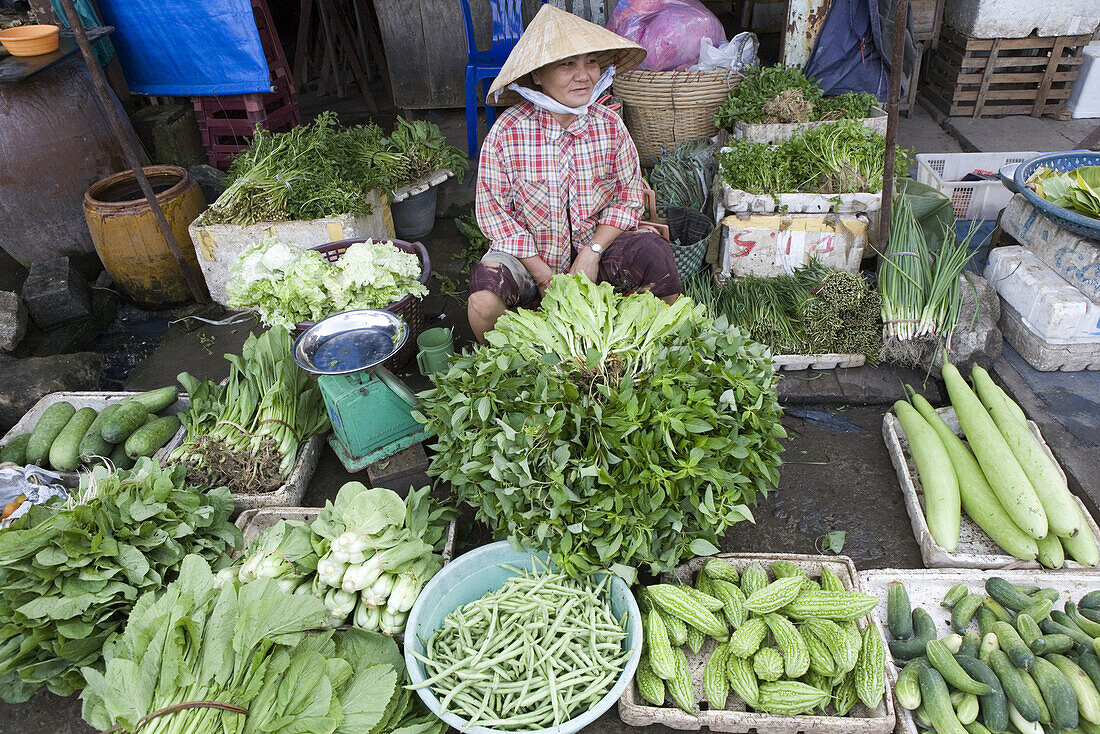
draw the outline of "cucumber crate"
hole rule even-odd
[[[871,711],[859,701],[846,716],[807,715],[785,716],[748,711],[744,702],[735,693],[730,693],[724,710],[710,709],[703,691],[704,668],[717,644],[709,636],[698,654],[686,651],[695,704],[691,715],[677,707],[655,707],[641,697],[635,685],[628,686],[619,701],[619,716],[624,723],[635,726],[658,724],[681,730],[696,730],[704,728],[719,732],[771,734],[885,734],[895,729],[894,703],[887,682],[881,702]],[[834,572],[847,590],[861,592],[863,588],[852,560],[844,556],[819,556],[792,554],[721,554],[714,557],[734,567],[740,573],[755,561],[767,567],[773,561],[786,561],[801,567],[809,578],[819,580],[823,566]],[[691,585],[697,573],[711,557],[697,557],[678,566],[671,580]],[[886,637],[880,622],[873,612],[856,621],[861,630],[870,624],[886,645]],[[889,671],[889,654],[887,650],[887,671]]]

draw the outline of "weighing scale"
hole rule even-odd
[[[383,310],[364,309],[340,313],[317,322],[298,337],[294,345],[293,356],[296,363],[309,373],[316,375],[334,432],[327,439],[348,472],[356,472],[379,460],[389,457],[427,438],[425,428],[410,415],[416,404],[416,396],[389,371],[380,365],[403,346],[409,335],[407,325],[399,316]]]

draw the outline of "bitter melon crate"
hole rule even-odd
[[[991,576],[998,576],[1015,585],[1039,586],[1053,588],[1062,595],[1053,606],[1060,609],[1065,601],[1077,601],[1087,593],[1100,588],[1100,579],[1097,575],[1072,572],[1056,573],[1038,572],[1031,570],[1001,570],[992,572],[975,569],[880,569],[860,572],[859,576],[865,593],[878,597],[881,601],[874,612],[879,623],[885,625],[887,617],[887,594],[889,583],[899,581],[905,585],[912,608],[922,607],[935,620],[940,637],[951,632],[949,625],[951,610],[940,604],[949,589],[958,584],[965,584],[971,593],[984,594],[984,582]],[[895,704],[898,734],[918,734],[918,728],[911,711]],[[888,650],[887,655],[887,673],[888,687],[892,688],[897,678],[898,671]]]
[[[747,711],[744,702],[734,693],[730,694],[724,710],[710,709],[703,692],[703,679],[705,665],[717,643],[709,636],[698,654],[686,650],[695,702],[692,715],[676,707],[655,707],[640,697],[635,685],[628,686],[618,704],[620,718],[624,723],[635,726],[658,724],[681,730],[696,730],[704,728],[718,732],[772,734],[885,734],[895,729],[894,701],[887,682],[884,697],[874,710],[869,710],[859,701],[845,717],[817,715],[781,716]],[[847,590],[863,592],[862,583],[852,560],[844,556],[821,556],[794,554],[721,554],[715,557],[732,565],[739,573],[755,561],[767,567],[771,562],[781,560],[792,562],[806,571],[808,578],[820,579],[822,566],[835,572]],[[712,557],[697,557],[677,567],[674,578],[685,584],[692,583],[697,572]],[[885,643],[886,638],[880,618],[872,613],[856,621],[861,629],[872,623]],[[887,671],[891,669],[890,657],[887,649]],[[884,616],[886,604],[880,604]]]
[[[1022,561],[1006,553],[963,511],[961,518],[959,541],[955,551],[949,552],[934,540],[928,527],[924,509],[924,495],[904,432],[894,413],[886,413],[883,423],[883,436],[900,482],[914,533],[920,547],[923,563],[929,567],[992,569],[1016,568],[1037,569],[1042,568],[1037,561]],[[1057,467],[1064,481],[1066,477],[1036,424],[1029,420],[1029,428],[1045,453]],[[963,435],[953,407],[949,406],[936,410],[950,429],[959,436]],[[1100,538],[1100,528],[1083,503],[1075,496],[1087,522],[1087,526],[1094,538]],[[1100,569],[1093,569],[1067,559],[1063,567],[1068,571],[1095,573]],[[1100,589],[1100,575],[1096,581]]]
[[[1000,115],[1030,115],[1059,114],[1064,108],[1083,58],[1078,51],[1090,42],[1090,34],[1018,38],[971,38],[963,35],[944,24],[937,49],[931,56],[925,93],[931,102],[946,114],[978,117]]]

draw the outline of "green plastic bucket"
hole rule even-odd
[[[508,542],[496,542],[462,555],[444,567],[422,590],[410,612],[405,631],[405,661],[411,683],[416,684],[427,679],[424,666],[411,652],[424,656],[426,642],[451,612],[501,587],[515,572],[501,566],[508,565],[521,570],[537,570],[543,568],[547,557],[545,551],[538,554],[541,563],[529,552],[515,550]],[[633,650],[619,678],[611,689],[592,709],[557,727],[529,731],[541,734],[572,734],[593,722],[614,705],[632,681],[641,656],[642,628],[639,608],[626,582],[618,577],[613,577],[610,598],[612,613],[620,619],[627,614],[626,637],[623,641],[624,649]],[[441,713],[440,701],[428,686],[415,690],[427,707],[447,724],[464,734],[515,734],[486,727],[468,726],[466,721],[452,713]]]

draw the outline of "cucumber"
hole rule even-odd
[[[1100,623],[1100,610],[1099,610],[1078,605],[1078,614],[1092,621]]]
[[[1038,551],[1038,559],[1041,565],[1047,568],[1056,569],[1061,568],[1065,560],[1064,550],[1060,538],[1051,531],[1046,537],[1036,540]]]
[[[1080,667],[1067,657],[1059,654],[1052,654],[1045,658],[1058,669],[1070,684],[1076,696],[1080,718],[1095,724],[1100,723],[1100,695],[1089,677]]]
[[[1051,600],[1043,598],[1018,613],[1017,621],[1020,615],[1026,615],[1036,622],[1040,621],[1049,617],[1053,607]]]
[[[975,632],[969,631],[963,635],[963,640],[959,650],[955,653],[956,656],[963,655],[975,658],[978,657],[981,641],[981,637]]]
[[[969,734],[993,734],[993,732],[977,720],[965,725],[964,726]]]
[[[962,636],[955,633],[953,633],[940,638],[939,640],[948,650],[952,654],[957,654],[962,645],[963,641]]]
[[[1085,526],[1078,535],[1070,538],[1062,537],[1060,541],[1066,554],[1075,561],[1087,566],[1096,566],[1100,561],[1100,547],[1087,521]]]
[[[965,631],[977,610],[982,604],[982,595],[977,595],[969,594],[953,606],[951,617],[951,627],[956,633],[961,634]]]
[[[1002,606],[1016,612],[1020,612],[1035,602],[1014,586],[1002,578],[993,576],[986,580],[985,588],[990,597]]]
[[[0,449],[0,463],[13,463],[22,466],[27,463],[26,458],[27,446],[31,438],[32,433],[23,433],[12,438]]]
[[[895,687],[895,696],[902,707],[909,710],[914,710],[921,706],[921,697],[919,685],[919,674],[922,669],[928,667],[929,663],[925,657],[918,657],[907,663],[899,675]]]
[[[68,402],[60,402],[52,404],[45,409],[33,430],[31,438],[28,443],[26,454],[26,463],[41,465],[48,459],[50,447],[75,413],[77,409]]]
[[[959,583],[949,589],[941,602],[941,606],[948,608],[952,608],[956,603],[966,597],[969,593],[966,584]]]
[[[978,621],[980,634],[984,637],[992,632],[992,624],[999,620],[985,605],[983,600],[982,606],[977,610],[976,617]]]
[[[1008,707],[1010,719],[1016,732],[1020,734],[1045,734],[1044,726],[1037,722],[1032,722],[1023,717],[1017,709],[1010,703]]]
[[[1091,653],[1084,653],[1077,657],[1076,662],[1088,676],[1095,686],[1100,690],[1100,658]]]
[[[1080,629],[1086,634],[1094,638],[1100,637],[1100,624],[1092,620],[1085,617],[1079,613],[1077,607],[1071,602],[1067,601],[1064,606],[1066,616]]]
[[[1065,653],[1071,651],[1074,647],[1075,643],[1073,639],[1066,635],[1062,634],[1050,634],[1048,635],[1042,635],[1031,642],[1029,646],[1036,655],[1044,655]]]
[[[101,425],[101,436],[104,441],[115,445],[122,444],[132,433],[145,424],[150,413],[142,403],[135,400],[129,400],[119,403],[119,408]]]
[[[1039,626],[1045,635],[1061,634],[1071,637],[1076,645],[1080,647],[1082,652],[1088,651],[1093,649],[1093,639],[1075,627],[1068,627],[1051,619],[1039,622]]]
[[[129,470],[135,465],[135,460],[126,455],[124,443],[115,446],[108,458],[110,465],[114,467],[114,470]]]
[[[1081,598],[1078,604],[1079,608],[1097,609],[1100,610],[1100,590],[1096,591],[1091,591]]]
[[[920,394],[914,394],[912,403],[935,431],[944,444],[957,477],[962,508],[971,519],[1005,551],[1020,560],[1031,560],[1037,557],[1038,552],[1035,540],[1019,528],[1006,511],[984,475],[978,462],[971,451],[947,425],[931,405]]]
[[[995,633],[991,631],[983,636],[981,644],[979,648],[978,659],[983,663],[989,665],[989,655],[994,650],[999,650],[999,644]]]
[[[908,441],[910,452],[917,470],[918,478],[923,490],[926,523],[935,542],[949,553],[953,553],[958,545],[961,517],[960,492],[958,480],[943,442],[925,419],[906,400],[899,400],[893,405],[894,412]]]
[[[143,456],[150,457],[173,437],[180,426],[180,421],[175,414],[156,418],[132,433],[127,439],[124,445],[127,456],[135,459]]]
[[[134,400],[143,404],[148,412],[153,413],[158,413],[176,402],[179,395],[179,389],[174,386],[168,386],[133,395],[130,399]]]
[[[960,723],[964,725],[971,723],[977,719],[979,708],[979,702],[978,697],[973,694],[959,692],[951,693],[951,701],[957,717]]]
[[[88,428],[96,418],[98,414],[94,408],[84,407],[76,411],[63,429],[54,440],[49,451],[49,462],[56,471],[67,472],[75,471],[80,462],[79,445]]]
[[[119,401],[108,405],[103,408],[90,426],[80,442],[79,449],[81,458],[86,461],[94,457],[108,457],[115,446],[103,440],[101,433],[102,426],[119,408],[124,401]]]
[[[1094,637],[1081,629],[1071,617],[1061,610],[1052,610],[1049,616],[1050,620],[1069,629],[1078,631],[1090,638]]]
[[[1006,623],[997,621],[994,625],[994,632],[997,637],[1000,650],[1005,653],[1016,667],[1030,671],[1035,661],[1035,656],[1020,637],[1016,630]]]
[[[1052,663],[1044,658],[1038,656],[1031,671],[1032,677],[1038,685],[1051,716],[1052,723],[1059,729],[1067,730],[1077,728],[1079,716],[1077,696],[1065,675]]]
[[[904,583],[895,580],[888,585],[887,612],[887,627],[893,639],[907,640],[913,635],[912,614],[912,609]]]
[[[892,640],[888,643],[892,654],[897,658],[903,660],[908,660],[924,654],[927,643],[932,640],[936,639],[937,632],[935,623],[927,612],[922,607],[916,607],[912,613],[914,636],[912,640]]]
[[[1020,713],[1022,717],[1028,721],[1039,721],[1040,717],[1039,703],[1033,697],[1030,686],[1025,685],[1022,680],[1023,673],[1015,668],[1003,651],[993,650],[990,654],[990,667],[997,676],[1003,691],[1008,700]]]
[[[943,677],[945,681],[958,690],[979,695],[990,694],[991,686],[971,678],[955,659],[943,642],[934,639],[926,645],[926,655],[931,664]]]
[[[998,621],[1009,622],[1012,620],[1012,616],[999,602],[988,596],[983,599],[983,607],[989,610]]]
[[[1004,731],[1008,724],[1007,701],[1003,688],[997,675],[986,665],[975,658],[960,655],[956,657],[957,663],[971,678],[987,685],[990,689],[989,693],[979,696],[982,722],[991,730],[997,732]]]
[[[1035,602],[1045,599],[1049,600],[1053,603],[1057,603],[1060,598],[1060,593],[1056,590],[1052,588],[1041,588],[1029,594],[1030,598]]]
[[[1028,672],[1017,669],[1020,681],[1024,686],[1028,688],[1034,701],[1038,703],[1040,714],[1039,722],[1048,725],[1052,722],[1049,710],[1044,700],[1040,689],[1034,679]]]
[[[919,671],[919,679],[921,695],[921,705],[938,734],[965,734],[966,730],[959,721],[951,705],[948,687],[940,673],[932,667],[928,667]]]
[[[1016,618],[1015,623],[1017,631],[1022,640],[1030,647],[1032,642],[1043,635],[1034,619],[1028,613],[1020,613]]]

